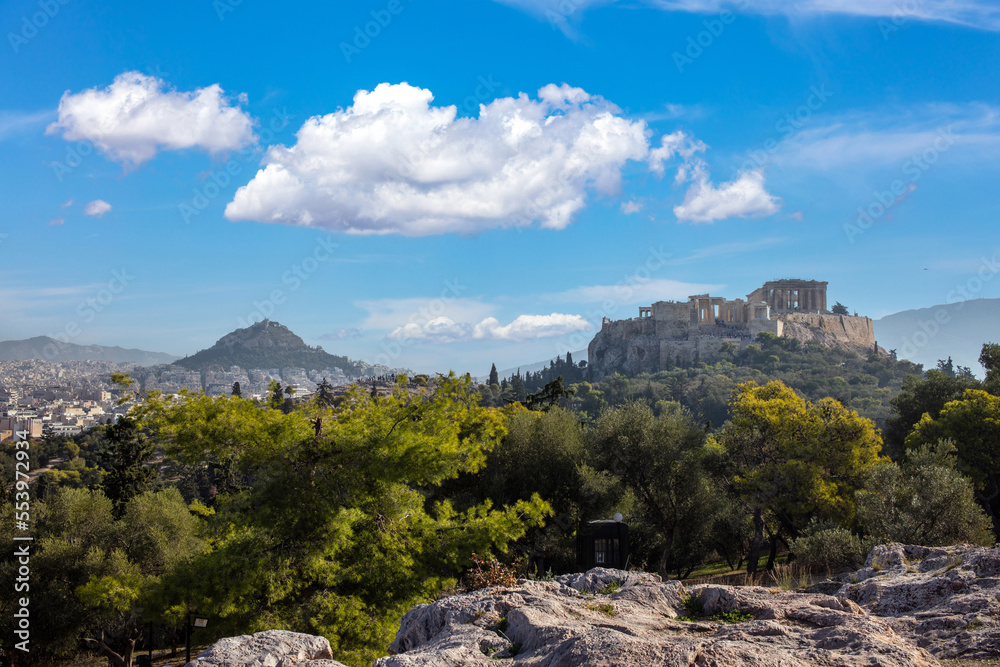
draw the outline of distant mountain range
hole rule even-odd
[[[61,342],[49,337],[39,336],[31,339],[0,342],[0,360],[8,361],[31,360],[35,359],[52,362],[73,361],[102,361],[124,363],[133,363],[143,366],[172,363],[177,357],[169,354],[117,347],[109,347],[97,345],[81,345]]]
[[[983,370],[978,361],[982,345],[987,342],[1000,342],[1000,299],[979,299],[904,311],[886,316],[874,322],[876,337],[879,345],[887,350],[895,349],[898,357],[923,364],[925,369],[935,368],[938,360],[951,357],[955,365],[967,366],[981,378]]]
[[[321,370],[337,367],[349,375],[357,376],[365,372],[365,365],[342,356],[329,354],[320,347],[310,347],[298,336],[281,324],[269,320],[265,320],[243,329],[238,329],[220,338],[212,347],[174,362],[177,365],[193,370],[203,370],[210,366],[217,365],[226,368],[237,366],[244,369],[259,368],[303,368],[307,370]]]

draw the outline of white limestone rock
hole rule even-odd
[[[553,582],[522,581],[513,589],[492,588],[455,596],[415,608],[404,617],[389,657],[377,660],[374,667],[410,667],[466,665],[519,665],[543,667],[604,666],[610,667],[683,666],[772,667],[882,665],[888,667],[927,667],[938,664],[934,657],[897,634],[887,620],[872,617],[853,601],[828,595],[795,593],[766,588],[701,585],[687,589],[677,581],[662,582],[657,575],[600,569],[577,575],[566,575]],[[682,601],[689,595],[700,599],[706,617],[737,611],[748,620],[732,624],[717,620],[678,620],[689,613]],[[608,594],[597,592],[608,588],[612,580],[621,586]]]
[[[185,667],[345,667],[340,663],[332,660],[331,646],[326,638],[305,634],[279,630],[271,630],[263,632],[221,639],[188,663]]]

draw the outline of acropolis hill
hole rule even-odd
[[[601,329],[588,346],[592,380],[598,380],[616,371],[625,374],[652,373],[678,365],[721,359],[726,351],[747,346],[763,331],[781,337],[795,338],[803,342],[816,341],[824,345],[844,347],[866,354],[877,350],[872,319],[865,317],[832,314],[827,308],[827,282],[793,279],[769,281],[743,298],[731,300],[706,294],[692,296],[684,302],[661,301],[639,309],[639,317],[614,321],[605,318]]]

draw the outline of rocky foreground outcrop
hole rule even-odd
[[[863,569],[844,578],[844,582],[834,595],[858,604],[871,615],[886,621],[898,634],[940,658],[1000,658],[1000,548],[961,546],[934,548],[891,544],[877,547],[871,552]]]
[[[272,630],[249,635],[226,638],[217,642],[197,656],[194,660],[188,663],[186,667],[293,667],[345,667],[342,663],[332,660],[331,647],[327,639],[306,634],[276,630]]]
[[[377,660],[374,667],[450,667],[454,665],[501,665],[551,667],[596,666],[770,667],[878,665],[888,667],[939,665],[938,658],[995,658],[1000,656],[1000,549],[961,546],[935,549],[891,544],[874,548],[862,570],[816,585],[811,592],[795,592],[764,586],[683,585],[651,574],[597,569],[547,582],[520,581],[518,587],[485,589],[418,606],[406,614],[388,656]],[[266,650],[260,635],[224,640],[198,657],[191,667],[221,667],[235,664],[274,667],[337,665],[325,654],[290,651],[266,657],[255,650]]]

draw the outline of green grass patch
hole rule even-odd
[[[612,580],[603,588],[598,591],[599,594],[607,595],[615,593],[619,591],[622,586],[622,582],[616,580]]]
[[[610,617],[615,617],[617,613],[615,606],[609,603],[601,604],[586,603],[584,607],[589,610],[598,612]]]

